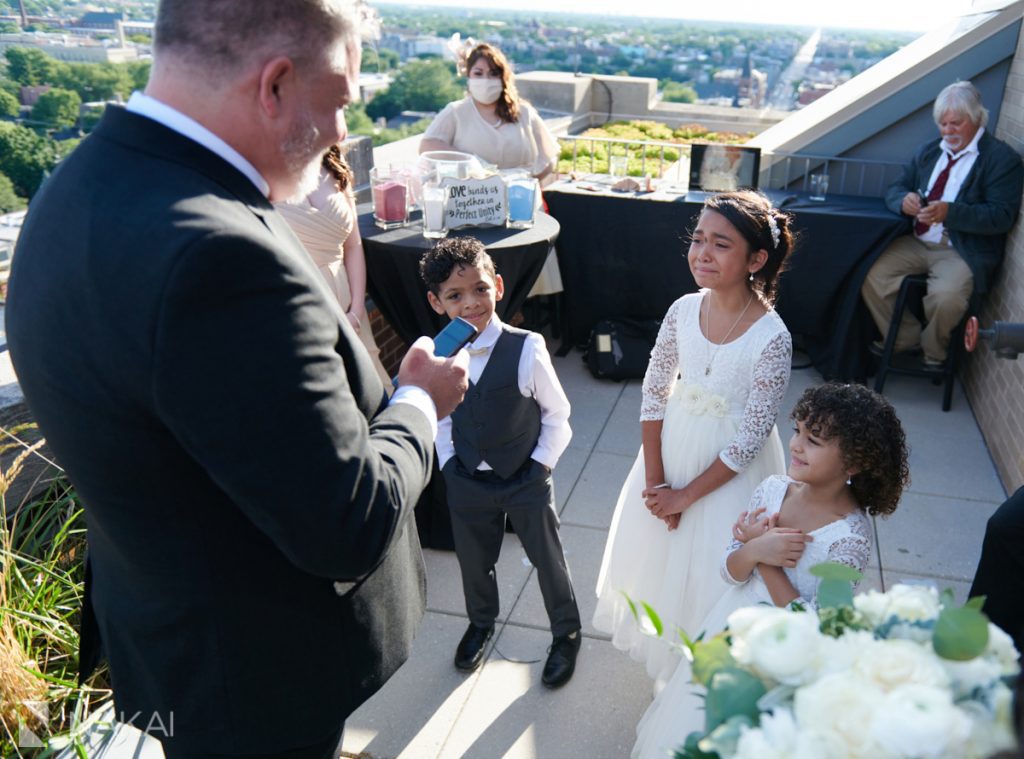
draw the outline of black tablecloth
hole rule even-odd
[[[423,334],[434,335],[448,322],[447,317],[436,314],[427,302],[425,286],[420,278],[418,265],[423,253],[434,243],[424,238],[417,214],[409,226],[384,231],[374,224],[370,205],[359,206],[359,222],[366,259],[368,289],[376,305],[403,340],[410,343]],[[540,274],[550,249],[559,234],[559,223],[547,214],[538,213],[535,225],[526,231],[501,228],[462,229],[451,232],[450,236],[474,236],[484,243],[504,281],[505,293],[496,310],[503,319],[519,310]],[[451,550],[453,545],[445,485],[435,462],[433,476],[416,507],[416,521],[421,543],[426,547]]]
[[[432,247],[433,241],[424,238],[417,213],[409,226],[384,231],[374,224],[370,205],[359,207],[359,223],[366,257],[368,289],[375,303],[402,339],[409,344],[423,334],[433,335],[447,323],[447,317],[436,314],[427,302],[425,286],[420,278],[418,264],[424,252]],[[505,289],[504,297],[497,305],[497,313],[503,319],[515,313],[521,308],[541,271],[549,251],[559,233],[559,223],[548,214],[538,213],[536,223],[532,228],[524,230],[501,228],[462,229],[450,232],[450,236],[472,236],[484,243],[504,281]]]
[[[561,224],[558,252],[566,300],[567,344],[584,342],[597,321],[608,317],[661,318],[675,299],[697,289],[686,262],[686,234],[696,223],[706,193],[692,193],[680,196],[591,193],[563,183],[544,190],[549,211]],[[859,288],[871,264],[893,238],[907,229],[907,220],[887,210],[881,199],[834,196],[823,202],[812,202],[805,197],[768,192],[774,203],[793,214],[800,241],[780,282],[780,295],[775,307],[823,377],[849,379],[866,377],[868,356],[866,350],[873,326],[859,296]]]

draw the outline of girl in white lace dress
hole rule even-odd
[[[791,361],[791,337],[779,316],[771,308],[779,271],[793,244],[789,218],[772,207],[763,195],[747,191],[709,197],[692,234],[687,261],[701,291],[678,299],[666,313],[644,381],[641,413],[642,449],[619,495],[597,585],[598,603],[594,618],[595,628],[612,634],[613,644],[644,662],[657,687],[667,681],[679,660],[665,645],[642,634],[624,596],[649,603],[667,624],[693,630],[727,588],[718,571],[721,541],[758,483],[768,475],[785,471],[783,450],[774,422],[789,380]]]
[[[721,559],[720,572],[729,587],[704,620],[687,634],[712,636],[725,629],[729,615],[740,608],[764,602],[783,607],[795,601],[814,609],[819,581],[809,569],[824,561],[839,562],[862,572],[869,560],[873,530],[869,516],[892,514],[909,479],[904,431],[891,405],[881,396],[862,386],[829,384],[807,390],[792,412],[796,428],[790,442],[789,476],[770,476],[755,490],[748,508],[733,526],[733,539]],[[632,756],[641,759],[661,759],[672,748],[681,746],[691,732],[704,729],[703,701],[692,681],[689,663],[682,659],[671,679],[640,720]]]

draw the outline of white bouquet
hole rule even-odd
[[[870,591],[853,598],[850,583],[860,574],[839,564],[821,564],[812,570],[821,577],[818,612],[801,608],[747,607],[730,615],[728,630],[708,640],[689,641],[683,633],[684,653],[691,661],[694,681],[705,690],[705,732],[691,734],[675,756],[684,759],[717,759],[944,758],[983,758],[1016,745],[1012,724],[1012,685],[1019,674],[1018,655],[1009,636],[987,620],[980,610],[982,598],[956,608],[949,590],[941,595],[933,588],[898,584],[887,592]],[[661,623],[654,614],[654,624],[661,633]],[[655,613],[645,603],[646,616]]]

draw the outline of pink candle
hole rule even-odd
[[[386,181],[374,186],[373,191],[375,212],[378,219],[387,222],[404,222],[407,216],[406,185],[393,181]]]

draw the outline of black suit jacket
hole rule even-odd
[[[975,291],[985,293],[990,289],[993,277],[1004,256],[1006,236],[1013,226],[1020,210],[1024,173],[1021,158],[1010,146],[994,137],[987,129],[978,142],[978,156],[953,202],[949,203],[948,215],[944,223],[952,245],[972,270]],[[902,200],[907,193],[926,189],[936,162],[944,155],[941,149],[941,139],[937,138],[922,146],[904,169],[901,178],[890,186],[886,194],[886,204],[894,213],[902,214]]]
[[[231,753],[269,752],[325,738],[406,659],[426,601],[422,557],[409,516],[429,476],[433,448],[428,420],[411,405],[387,405],[383,388],[360,342],[291,231],[252,182],[215,154],[149,119],[112,107],[94,133],[62,164],[34,199],[20,238],[10,282],[7,323],[10,351],[29,406],[85,504],[93,581],[87,591],[111,668],[117,710],[140,725],[174,722],[174,740],[184,749]]]

